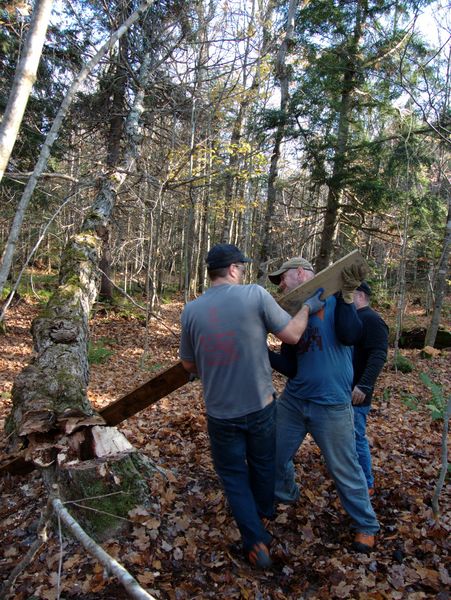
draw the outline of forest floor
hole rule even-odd
[[[415,366],[411,373],[394,372],[391,368],[393,350],[380,378],[368,431],[372,442],[377,491],[373,504],[382,526],[375,551],[368,556],[348,552],[352,538],[348,520],[341,508],[317,447],[309,437],[295,457],[303,494],[297,506],[281,507],[273,524],[275,568],[268,572],[256,572],[243,560],[238,546],[239,537],[211,463],[199,381],[191,382],[119,426],[132,444],[166,471],[169,476],[157,475],[150,483],[152,491],[160,497],[161,514],[147,515],[138,522],[134,516],[126,533],[103,543],[103,548],[125,566],[154,598],[175,600],[215,598],[257,600],[348,598],[371,599],[398,599],[447,598],[450,587],[449,552],[451,525],[451,485],[445,486],[440,497],[441,517],[435,522],[430,505],[441,464],[442,421],[431,419],[431,393],[418,377],[422,371],[449,393],[450,385],[449,352],[444,351],[430,359],[422,359],[418,350],[401,351]],[[120,312],[98,313],[91,323],[91,340],[112,353],[103,363],[92,365],[89,397],[97,410],[125,394],[177,360],[180,303],[162,304],[160,320],[152,319],[147,332],[142,320]],[[19,600],[53,599],[113,600],[127,597],[123,587],[104,573],[103,567],[72,539],[64,536],[60,541],[57,529],[39,546],[31,563],[18,577],[7,598]],[[46,504],[46,493],[38,471],[24,476],[4,476],[0,481],[0,587],[35,541],[39,518]],[[2,379],[0,402],[0,460],[5,459],[7,444],[3,421],[11,409],[11,390],[14,379],[33,354],[30,325],[39,307],[25,298],[9,311],[7,333],[0,336],[0,369]],[[425,324],[420,310],[409,309],[407,317],[414,324]],[[276,388],[281,391],[285,382],[282,376],[274,376]],[[390,325],[395,317],[382,311]]]

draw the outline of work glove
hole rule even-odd
[[[345,303],[349,304],[353,302],[353,293],[355,290],[365,278],[367,274],[367,269],[365,265],[361,265],[354,264],[350,266],[343,268],[341,276],[342,278],[342,296]]]
[[[303,305],[307,305],[309,308],[309,315],[315,314],[322,309],[325,305],[325,300],[321,300],[320,297],[324,290],[324,288],[320,288],[310,297],[304,301]]]

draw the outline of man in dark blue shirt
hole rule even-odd
[[[295,503],[299,496],[299,489],[295,481],[293,458],[307,433],[311,434],[321,451],[329,471],[335,482],[341,504],[351,518],[355,533],[353,548],[361,552],[370,552],[375,543],[374,536],[380,528],[371,504],[364,474],[359,464],[355,444],[353,413],[351,399],[353,375],[352,358],[352,346],[361,336],[362,326],[353,303],[353,293],[364,277],[351,267],[343,276],[343,290],[341,295],[327,297],[324,309],[309,317],[307,328],[297,345],[289,347],[283,344],[280,354],[270,352],[271,366],[289,378],[277,405],[276,466],[276,499],[281,503]],[[302,257],[296,257],[284,263],[280,269],[268,276],[283,291],[289,291],[314,277],[313,266]]]
[[[354,303],[357,309],[357,314],[363,325],[363,329],[360,339],[354,346],[353,358],[354,376],[353,381],[352,402],[354,410],[354,418],[357,454],[366,478],[370,496],[374,496],[374,479],[372,471],[371,457],[369,445],[366,435],[367,418],[371,408],[371,401],[376,380],[380,373],[386,360],[388,344],[388,327],[379,314],[369,306],[369,300],[372,292],[367,282],[363,281],[353,294]]]

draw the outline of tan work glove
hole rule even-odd
[[[365,278],[367,274],[367,269],[365,265],[360,264],[360,265],[355,264],[348,267],[343,268],[341,276],[342,276],[342,296],[345,302],[349,304],[353,302],[353,293],[355,290]]]

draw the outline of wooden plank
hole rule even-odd
[[[278,302],[288,313],[292,315],[296,314],[301,307],[303,302],[315,292],[319,288],[325,288],[321,298],[325,298],[341,290],[342,283],[341,278],[341,273],[343,268],[351,266],[355,264],[365,266],[368,271],[368,266],[365,260],[361,255],[358,250],[355,250],[320,272],[312,279],[300,285],[288,293],[279,297]]]
[[[114,426],[118,424],[156,402],[182,386],[188,382],[190,375],[183,367],[180,361],[148,381],[128,394],[113,402],[101,410],[100,414],[109,426]],[[0,466],[0,477],[7,473],[14,474],[26,474],[32,472],[36,466],[31,462],[26,461],[23,454],[19,454]]]
[[[100,411],[100,415],[104,418],[107,424],[112,426],[116,425],[161,399],[182,386],[188,382],[190,375],[183,367],[181,361],[175,364],[133,391],[107,406]]]

